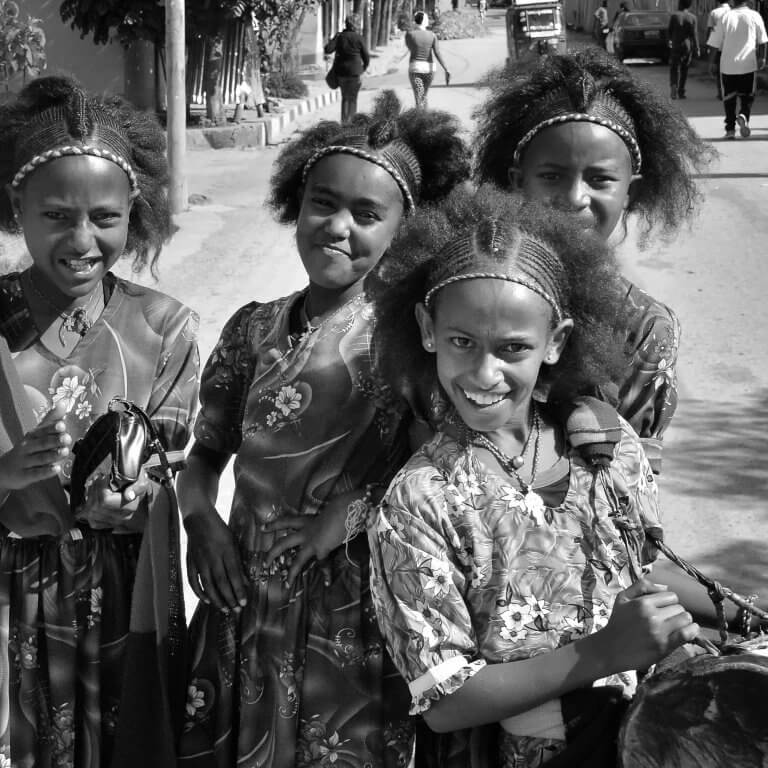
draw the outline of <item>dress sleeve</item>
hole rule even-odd
[[[460,688],[466,680],[485,666],[485,661],[478,658],[477,643],[469,612],[463,597],[467,580],[456,556],[461,546],[460,540],[448,517],[443,492],[435,478],[437,469],[431,467],[411,472],[405,470],[394,480],[369,529],[372,563],[371,588],[380,626],[395,665],[408,684],[412,696],[411,715],[428,710],[431,702]]]
[[[236,453],[242,439],[242,424],[248,392],[254,375],[256,359],[252,351],[251,322],[254,313],[261,305],[254,302],[239,309],[227,322],[207,362],[202,375],[200,392],[201,410],[195,425],[194,432],[195,440],[208,448],[223,453]]]
[[[654,472],[658,474],[661,469],[663,435],[675,412],[678,400],[676,368],[681,330],[677,317],[669,308],[632,286],[628,299],[634,306],[628,343],[632,356],[628,374],[620,384],[617,410],[631,425],[640,437]]]
[[[197,343],[199,320],[198,315],[182,305],[178,305],[178,309],[168,319],[165,325],[160,358],[155,375],[147,409],[148,414],[158,430],[164,446],[169,450],[183,450],[188,441],[197,406],[200,361]]]

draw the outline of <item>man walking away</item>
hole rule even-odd
[[[601,4],[594,13],[594,20],[593,35],[601,47],[605,48],[607,35],[609,30],[608,25],[608,12],[607,10],[608,0],[602,0]]]
[[[706,35],[708,41],[717,24],[721,23],[723,17],[731,8],[731,3],[727,0],[713,8],[708,17]],[[722,90],[720,78],[720,53],[718,50],[714,63],[714,76],[716,83],[718,100],[722,100]],[[709,50],[711,55],[712,49]]]
[[[689,9],[693,0],[679,0],[678,11],[671,15],[668,30],[668,37],[670,50],[670,95],[672,99],[678,98],[682,99],[686,98],[685,90],[689,66],[693,57],[699,57],[699,47],[696,16]]]
[[[735,139],[735,129],[738,122],[741,137],[746,138],[751,134],[749,120],[756,87],[756,72],[765,66],[768,38],[762,16],[748,6],[748,0],[736,0],[734,8],[723,16],[721,23],[716,26],[707,42],[712,50],[710,54],[710,71],[714,72],[715,53],[720,52],[720,71],[725,117],[725,139]],[[737,100],[740,108],[737,115]]]

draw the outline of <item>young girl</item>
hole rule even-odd
[[[417,452],[394,479],[369,529],[372,558],[371,585],[382,630],[395,663],[411,689],[411,714],[421,713],[432,730],[445,733],[500,722],[498,753],[479,758],[486,737],[442,739],[432,764],[442,766],[537,766],[562,752],[556,765],[600,765],[600,750],[615,741],[622,695],[633,691],[633,669],[645,668],[699,631],[673,593],[641,576],[651,553],[644,540],[647,528],[660,534],[655,480],[634,430],[603,402],[577,398],[621,365],[621,339],[615,328],[622,300],[610,251],[596,238],[550,210],[521,206],[503,193],[485,189],[475,196],[457,192],[439,209],[416,213],[383,261],[371,286],[383,369],[392,383],[416,385],[422,376],[435,380],[451,405],[440,432]]]
[[[362,282],[384,253],[402,220],[422,201],[438,199],[469,176],[468,154],[453,116],[421,110],[398,114],[399,106],[385,95],[373,116],[356,115],[350,124],[319,123],[281,151],[272,181],[271,203],[283,223],[295,223],[297,248],[309,279],[308,288],[272,302],[247,304],[229,320],[204,372],[196,441],[178,489],[189,541],[190,582],[203,601],[191,623],[192,663],[182,755],[183,765],[256,765],[274,768],[323,764],[342,766],[399,766],[408,764],[411,748],[407,714],[407,692],[394,671],[388,672],[368,588],[368,549],[362,527],[370,498],[380,494],[408,454],[407,422],[390,390],[380,382],[371,360],[371,310],[362,293]],[[215,508],[219,474],[234,453],[236,491],[227,527]]]
[[[692,173],[709,159],[711,152],[683,117],[614,59],[595,49],[574,54],[543,57],[534,71],[519,76],[507,71],[497,79],[491,97],[478,111],[477,175],[480,182],[491,181],[504,188],[519,188],[528,199],[543,201],[572,213],[582,226],[590,227],[607,240],[632,212],[640,215],[642,243],[655,228],[668,237],[693,213],[698,195]],[[624,278],[625,305],[631,319],[627,345],[633,359],[608,386],[600,385],[601,396],[616,402],[618,410],[638,432],[655,473],[661,468],[661,440],[677,406],[675,367],[680,336],[679,322],[672,311]]]
[[[164,133],[151,118],[119,100],[101,100],[88,95],[72,80],[49,76],[32,82],[12,101],[0,107],[0,227],[6,233],[23,233],[32,263],[28,269],[0,277],[0,333],[13,355],[4,373],[20,382],[17,402],[2,402],[4,417],[11,410],[34,412],[38,425],[0,457],[0,584],[1,626],[0,763],[23,766],[93,768],[109,765],[123,688],[123,665],[137,558],[153,487],[145,476],[119,493],[111,491],[105,477],[93,477],[84,506],[72,518],[64,491],[70,485],[73,446],[117,394],[135,402],[149,413],[167,449],[184,448],[197,395],[196,315],[171,298],[114,277],[109,270],[124,253],[133,255],[135,268],[154,266],[172,228],[164,189],[167,180]],[[36,488],[48,490],[48,506],[30,503]]]

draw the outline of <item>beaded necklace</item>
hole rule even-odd
[[[40,289],[36,286],[31,271],[29,277],[29,283],[35,295],[56,312],[62,321],[59,330],[59,339],[63,346],[66,345],[63,335],[64,331],[80,334],[81,339],[94,324],[93,316],[98,316],[99,297],[103,297],[103,290],[101,282],[92,293],[85,305],[79,306],[68,312],[62,310]]]

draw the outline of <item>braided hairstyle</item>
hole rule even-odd
[[[20,232],[6,188],[20,169],[15,167],[18,146],[28,138],[28,124],[46,110],[56,107],[62,111],[71,135],[75,141],[87,139],[89,132],[102,120],[107,120],[118,129],[129,156],[124,158],[132,168],[136,178],[138,190],[130,214],[125,255],[133,255],[133,269],[140,272],[148,263],[153,275],[162,246],[168,241],[174,230],[167,198],[168,172],[165,133],[151,114],[140,111],[119,97],[98,98],[85,92],[78,82],[68,77],[49,76],[36,79],[27,85],[13,101],[0,105],[0,231],[15,234]]]
[[[407,145],[418,162],[421,175],[419,202],[431,202],[441,199],[457,185],[468,180],[470,173],[470,152],[461,135],[461,127],[457,118],[447,112],[411,109],[402,113],[400,103],[393,91],[384,91],[377,97],[372,114],[356,114],[349,123],[344,124],[334,121],[322,121],[309,128],[283,148],[275,162],[275,169],[271,179],[271,193],[268,201],[281,223],[297,222],[300,210],[304,168],[315,153],[329,146],[356,146],[361,135],[367,136],[367,145],[373,150],[383,150],[398,139]]]
[[[528,129],[530,111],[558,90],[568,94],[573,112],[586,112],[596,99],[608,92],[621,105],[631,119],[642,156],[641,179],[636,183],[625,215],[636,212],[641,216],[641,243],[656,226],[663,236],[670,236],[693,215],[699,196],[692,172],[701,170],[717,153],[699,137],[682,114],[671,106],[621,64],[601,50],[593,48],[572,54],[554,55],[541,58],[533,69],[511,68],[499,72],[492,78],[491,95],[474,113],[478,123],[475,141],[477,148],[475,174],[479,182],[492,182],[502,187],[510,186],[509,174],[516,148]]]
[[[375,308],[374,346],[382,375],[400,393],[428,392],[437,385],[435,356],[424,350],[414,312],[416,305],[423,302],[432,276],[444,262],[445,247],[470,236],[477,249],[467,257],[505,261],[503,245],[499,256],[490,256],[495,244],[489,236],[500,221],[511,234],[506,239],[509,248],[519,232],[547,245],[562,260],[564,269],[557,277],[556,288],[566,315],[575,323],[558,363],[541,367],[540,382],[552,402],[568,402],[578,395],[593,394],[597,385],[615,379],[627,364],[625,351],[626,325],[618,269],[611,249],[600,237],[575,225],[568,215],[503,191],[491,185],[483,185],[475,192],[460,187],[440,204],[422,207],[403,224],[399,235],[368,278],[366,291]]]

